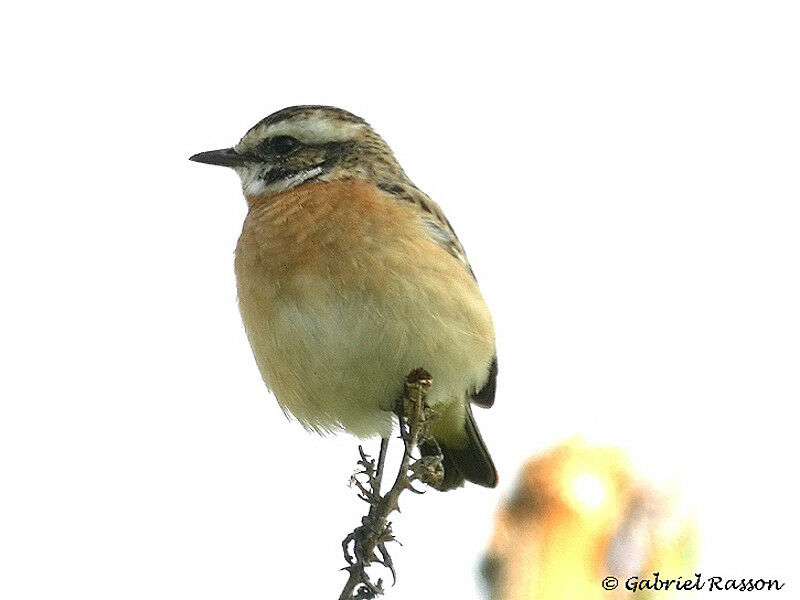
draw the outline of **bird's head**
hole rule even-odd
[[[338,179],[355,178],[378,181],[385,180],[408,181],[388,145],[364,120],[342,109],[324,106],[295,106],[280,110],[263,119],[249,130],[237,145],[229,148],[198,153],[189,159],[194,161],[233,168],[240,176],[245,195],[249,198],[280,193],[309,181],[330,181]]]

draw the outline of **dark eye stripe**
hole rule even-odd
[[[266,145],[269,152],[279,156],[286,156],[297,150],[300,146],[300,142],[294,137],[286,135],[282,135],[268,140]]]

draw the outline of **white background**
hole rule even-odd
[[[0,415],[0,598],[7,599],[109,599],[334,598],[344,581],[339,543],[363,509],[346,483],[355,464],[353,438],[318,439],[286,419],[261,383],[236,311],[232,251],[246,209],[234,173],[188,162],[194,152],[231,145],[258,119],[284,106],[301,103],[336,104],[366,118],[388,140],[413,180],[444,207],[466,247],[496,320],[501,370],[497,406],[477,416],[501,471],[501,487],[408,498],[395,528],[405,545],[394,552],[400,579],[390,598],[477,598],[474,568],[491,530],[491,517],[524,458],[574,433],[625,447],[651,476],[678,479],[705,535],[701,568],[707,575],[781,577],[797,590],[797,405],[800,389],[800,208],[800,84],[800,16],[795,2],[548,2],[520,5],[238,2],[17,3],[5,9],[2,25],[2,220],[2,411]]]

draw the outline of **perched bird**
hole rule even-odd
[[[441,209],[409,180],[388,145],[364,120],[342,109],[324,106],[294,106],[275,112],[252,127],[235,147],[198,153],[190,160],[233,168],[239,174],[249,210],[236,248],[235,265],[240,312],[259,370],[283,409],[309,429],[322,433],[345,430],[360,437],[391,436],[394,403],[401,395],[406,374],[421,366],[433,376],[427,401],[436,415],[429,432],[443,453],[444,479],[441,489],[458,488],[465,480],[494,488],[498,475],[474,421],[470,403],[489,408],[494,401],[497,365],[493,323],[462,246]],[[435,444],[422,445],[423,454],[436,452]]]

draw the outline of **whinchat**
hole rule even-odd
[[[494,402],[497,372],[495,337],[491,315],[481,294],[463,248],[441,208],[409,180],[387,143],[362,119],[344,110],[323,106],[294,106],[275,112],[252,127],[235,147],[196,154],[190,160],[233,168],[240,176],[248,210],[234,256],[240,312],[259,370],[281,406],[308,429],[323,433],[345,430],[360,437],[391,436],[394,404],[401,394],[406,374],[420,366],[433,375],[427,401],[436,415],[428,432],[441,449],[445,474],[441,489],[453,489],[467,480],[491,488],[497,484],[497,472],[476,426],[470,404],[488,407]],[[423,454],[434,450],[423,444]]]

